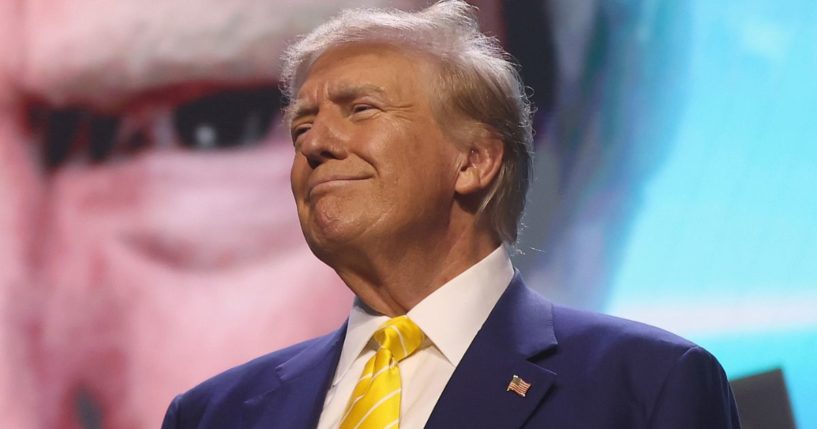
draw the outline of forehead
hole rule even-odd
[[[315,98],[319,93],[336,91],[348,88],[367,88],[391,96],[409,96],[415,94],[425,94],[430,85],[434,62],[429,55],[405,48],[376,43],[342,45],[332,48],[321,54],[307,69],[303,82],[298,91],[296,99]]]
[[[248,0],[234,1],[212,0],[164,0],[150,3],[148,8],[143,0],[115,0],[101,3],[97,0],[27,0],[14,3],[20,5],[15,12],[26,25],[20,25],[11,39],[22,46],[19,61],[23,70],[18,83],[25,90],[57,104],[72,103],[111,104],[136,92],[192,82],[241,83],[276,80],[280,70],[280,56],[289,40],[296,34],[304,33],[337,12],[341,5],[327,5],[325,0]],[[12,3],[7,0],[0,0],[0,5]]]

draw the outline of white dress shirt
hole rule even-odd
[[[419,429],[424,427],[445,386],[474,338],[513,277],[513,269],[507,251],[501,246],[485,258],[442,286],[420,302],[407,313],[408,317],[419,326],[426,336],[425,344],[412,355],[399,362],[402,382],[400,429]],[[372,334],[390,317],[374,313],[357,302],[350,312],[344,344],[331,386],[328,391],[317,429],[333,429],[338,427],[350,396],[363,370],[365,364],[375,352],[376,344],[371,340]]]

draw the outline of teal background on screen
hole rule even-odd
[[[817,428],[817,0],[763,0],[721,1],[699,0],[691,2],[689,65],[687,89],[677,131],[670,142],[655,142],[671,148],[664,164],[646,184],[605,311],[665,327],[704,345],[719,358],[731,379],[781,366],[788,384],[799,428]]]

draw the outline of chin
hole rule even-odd
[[[350,253],[351,245],[356,237],[352,234],[345,234],[339,231],[334,230],[330,231],[322,231],[317,234],[305,234],[307,243],[310,249],[317,258],[328,265],[332,266],[331,262],[336,260],[345,253]]]
[[[305,238],[310,249],[317,258],[329,266],[334,266],[342,260],[351,256],[355,253],[354,249],[361,248],[360,244],[363,228],[356,228],[348,224],[339,222],[330,224],[329,227],[315,228],[314,226],[308,230],[305,230]]]
[[[366,205],[336,198],[329,198],[325,197],[320,199],[302,219],[301,224],[305,236],[311,248],[320,247],[331,247],[352,244],[366,230],[366,226],[372,224],[359,209]]]

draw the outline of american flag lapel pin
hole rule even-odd
[[[506,391],[512,391],[521,397],[525,397],[527,392],[531,386],[531,384],[526,382],[517,375],[513,375],[512,379],[507,387]]]

